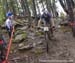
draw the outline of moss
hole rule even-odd
[[[21,31],[21,30],[17,32],[18,33],[14,35],[12,42],[15,43],[19,42],[20,41],[16,40],[16,36],[18,35],[22,35],[21,36],[24,41],[27,37],[27,33],[25,31]]]
[[[36,48],[34,52],[37,56],[38,55],[44,52],[43,51],[43,50],[39,48]]]
[[[25,40],[27,38],[27,34],[28,33],[24,32],[23,31],[22,36]]]
[[[61,26],[61,30],[64,32],[71,32],[72,31],[71,28],[65,28],[65,26]]]
[[[14,39],[13,37],[12,42],[15,42],[15,38]]]
[[[43,32],[36,32],[37,35],[40,36],[44,34]]]
[[[13,52],[15,48],[15,46],[11,46],[11,47],[10,51]]]

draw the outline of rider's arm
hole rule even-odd
[[[54,19],[52,18],[51,18],[52,28],[56,28],[55,27]]]

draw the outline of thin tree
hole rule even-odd
[[[27,8],[28,20],[29,22],[28,27],[32,26],[31,25],[31,14],[29,8],[28,1],[27,0],[23,0],[26,1],[23,3],[25,3]]]
[[[36,7],[35,0],[32,0],[34,9],[33,12],[34,10],[35,21],[35,25],[37,25],[37,20],[36,22],[37,16]]]
[[[75,23],[74,20],[74,15],[73,11],[74,7],[74,1],[72,0],[66,0],[67,7],[65,6],[62,0],[59,0],[60,3],[65,11],[69,16],[69,21],[73,23]],[[74,29],[75,26],[72,26],[73,37],[74,35],[75,37],[75,27]]]

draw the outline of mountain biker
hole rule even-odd
[[[11,35],[13,27],[12,20],[13,22],[12,18],[13,20],[13,14],[10,12],[8,12],[6,16],[7,16],[6,23],[5,21],[5,26],[9,35],[9,39],[11,36]]]
[[[40,19],[38,23],[38,26],[40,26],[41,21],[45,24],[43,25],[47,25],[51,24],[51,17],[52,19],[51,13],[45,10],[43,10],[43,13],[40,17]]]
[[[51,14],[47,11],[43,11],[43,14],[41,15],[41,19],[44,23],[44,25],[50,24],[51,18]]]
[[[55,26],[53,24],[52,19],[51,21],[52,17],[52,16],[50,12],[46,10],[44,10],[43,13],[40,18],[42,19],[40,19],[38,24],[39,24],[40,24],[41,20],[44,24],[44,25],[50,27],[51,35],[53,38],[53,29]],[[39,25],[37,25],[39,26],[41,25]]]

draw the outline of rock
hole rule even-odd
[[[15,42],[14,40],[15,43],[19,42],[23,42],[26,38],[26,35],[24,34],[20,34],[15,37]]]
[[[21,30],[17,30],[16,32],[15,30],[15,35],[18,35],[22,33],[22,31]]]
[[[24,58],[28,58],[28,56],[26,55],[22,55],[24,56],[13,57],[15,58],[10,59],[11,61],[16,60],[20,60]]]
[[[59,25],[55,28],[60,29],[62,27]]]
[[[44,42],[40,41],[36,43],[33,43],[33,47],[36,47],[37,45],[44,44],[42,43]]]
[[[16,24],[15,25],[15,29],[22,27],[22,26],[24,26],[19,23],[18,23]]]
[[[18,22],[14,21],[13,22],[14,25],[18,24]]]
[[[42,43],[44,42],[41,41],[37,42],[37,45],[44,44]]]
[[[25,27],[18,28],[18,30],[26,30],[27,28],[27,26],[23,26]]]
[[[25,31],[17,30],[15,33],[15,40],[17,40],[20,39],[18,40],[22,39],[26,39],[27,37],[27,33]]]
[[[5,29],[5,24],[1,25],[1,28],[4,29]]]
[[[34,40],[36,38],[32,36],[27,36],[28,38]]]
[[[18,27],[22,27],[23,25],[21,23],[14,21],[13,20],[13,24],[15,27],[16,30]]]
[[[44,52],[42,48],[43,47],[37,47],[31,51],[33,52],[31,53],[39,54]]]
[[[17,20],[18,23],[24,25],[28,25],[28,20],[23,19],[25,20],[19,19],[21,20]]]
[[[25,46],[24,46],[18,49],[19,50],[29,50],[33,48],[34,47],[30,44]]]
[[[35,34],[33,33],[29,33],[27,37],[33,40],[35,39]]]
[[[18,47],[21,47],[25,45],[22,43],[18,45],[20,46]]]
[[[25,30],[16,29],[18,30],[15,31],[15,35],[24,34],[22,33],[27,34]]]
[[[22,44],[24,43],[19,44],[19,50],[22,50],[27,49],[28,50],[34,48],[38,45],[42,44],[44,42],[40,42],[36,43],[32,43],[27,45]]]
[[[33,43],[33,47],[36,47],[36,43]]]
[[[15,39],[16,40],[22,40],[22,33],[21,35],[17,35]]]

